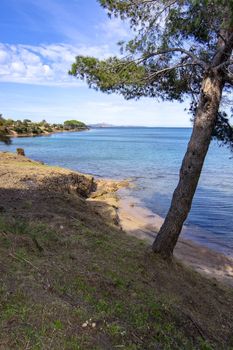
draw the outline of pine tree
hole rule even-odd
[[[230,93],[233,85],[233,0],[99,0],[100,4],[108,11],[109,16],[119,17],[123,20],[128,20],[135,35],[132,40],[120,43],[121,52],[122,56],[99,60],[93,57],[78,56],[69,73],[80,79],[85,80],[90,87],[108,93],[119,93],[127,99],[146,97],[183,101],[187,98],[191,100],[190,109],[193,114],[193,131],[181,166],[179,182],[174,192],[170,208],[163,224],[153,244],[153,250],[166,258],[171,257],[183,225],[188,215],[211,139],[215,137],[233,148],[233,132],[226,114],[220,107],[223,96]]]

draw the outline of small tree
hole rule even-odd
[[[14,125],[14,120],[9,118],[9,119],[6,120],[6,125],[9,126],[10,126]]]
[[[3,126],[5,121],[5,120],[2,115],[1,113],[0,116],[0,126]]]
[[[28,124],[32,123],[31,120],[27,119],[24,119],[23,122],[24,124]]]
[[[64,122],[64,126],[68,129],[86,128],[86,126],[83,122],[76,120],[68,120]]]
[[[99,0],[100,4],[107,10],[110,16],[119,16],[122,20],[127,19],[136,34],[134,38],[126,43],[120,43],[121,48],[124,58],[111,57],[103,61],[92,57],[77,56],[70,73],[80,79],[85,79],[90,87],[108,93],[116,92],[123,95],[126,99],[148,97],[182,101],[187,98],[191,99],[191,110],[194,116],[193,130],[188,147],[181,166],[179,183],[174,193],[169,211],[153,245],[153,250],[166,258],[171,257],[184,222],[189,212],[211,138],[214,136],[233,147],[233,134],[227,116],[220,111],[220,104],[223,93],[229,93],[233,85],[233,60],[232,56],[233,42],[233,0]]]

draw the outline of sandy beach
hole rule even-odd
[[[15,199],[20,206],[18,210],[22,211],[19,200],[24,190],[26,201],[31,202],[31,197],[44,192],[40,190],[42,183],[49,191],[52,188],[62,187],[69,188],[69,191],[74,191],[85,195],[87,202],[93,206],[94,211],[98,213],[106,222],[111,224],[125,232],[129,235],[134,236],[147,242],[149,247],[163,222],[163,218],[144,208],[138,199],[125,194],[125,189],[133,185],[130,180],[117,181],[109,179],[95,179],[91,176],[74,172],[66,169],[49,167],[30,160],[25,157],[16,156],[10,153],[1,153],[1,165],[0,169],[2,201],[6,209],[16,205]],[[175,257],[186,265],[207,276],[215,279],[228,285],[233,286],[233,259],[182,237],[182,234],[175,250]],[[41,211],[44,204],[44,199],[41,203],[37,197],[36,210]],[[44,215],[47,216],[46,209]]]
[[[96,192],[87,200],[92,202],[98,212],[106,219],[111,219],[115,225],[120,226],[122,230],[131,236],[134,236],[151,244],[160,228],[163,222],[163,218],[148,209],[143,207],[140,200],[127,194],[125,196],[125,189],[133,184],[129,181],[123,181],[117,182],[113,180],[98,180],[98,187]],[[174,256],[186,265],[206,276],[233,287],[233,259],[223,254],[201,245],[189,239],[184,238],[185,233],[182,233],[175,250]],[[183,232],[187,229],[184,227]]]
[[[206,247],[200,245],[188,239],[184,239],[182,234],[175,249],[175,257],[194,269],[199,272],[209,277],[212,277],[219,281],[223,282],[229,285],[233,286],[233,259]],[[124,231],[128,234],[147,241],[148,243],[152,243],[163,222],[163,218],[162,217],[143,207],[138,199],[133,197],[127,197],[121,196],[117,204],[118,206],[119,223]]]

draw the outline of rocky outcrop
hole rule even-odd
[[[85,198],[89,197],[91,193],[95,191],[96,189],[96,184],[93,177],[88,175],[85,175],[73,172],[70,172],[70,173],[64,176],[63,174],[59,175],[60,174],[50,174],[50,176],[44,179],[41,185],[42,188],[46,188],[49,191],[64,191],[68,193],[76,193]]]
[[[33,161],[21,155],[17,155],[10,153],[0,152],[0,171],[2,186],[16,190],[31,192],[39,191],[56,193],[59,192],[75,193],[85,198],[89,197],[91,193],[95,191],[97,186],[93,176],[83,174],[66,169],[48,166],[40,162]]]
[[[18,155],[23,156],[25,156],[25,152],[23,148],[17,148],[17,150],[16,150]]]

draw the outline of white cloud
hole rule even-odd
[[[10,66],[10,70],[15,74],[18,75],[25,74],[26,70],[26,68],[23,62],[19,61],[15,61],[13,62],[12,62]]]
[[[5,64],[6,63],[8,59],[8,55],[6,51],[5,51],[0,48],[0,65],[3,64]]]
[[[86,108],[88,111],[92,111],[94,114],[94,111],[101,111],[103,115],[110,115],[114,116],[117,115],[124,113],[124,114],[131,113],[135,113],[137,107],[136,106],[135,102],[127,101],[123,100],[123,98],[117,99],[117,101],[99,102],[91,101],[86,103]]]
[[[5,82],[24,83],[29,84],[63,86],[81,85],[83,84],[72,77],[68,76],[68,71],[77,55],[92,55],[101,58],[111,55],[110,49],[107,45],[97,46],[84,46],[74,47],[73,45],[65,44],[55,44],[34,46],[32,45],[15,45],[1,44],[0,42],[0,82]]]
[[[118,40],[129,39],[130,35],[130,28],[128,24],[124,21],[118,18],[113,18],[109,19],[109,17],[105,22],[98,26],[97,29],[100,29],[103,33],[106,39],[118,38],[116,39]]]

